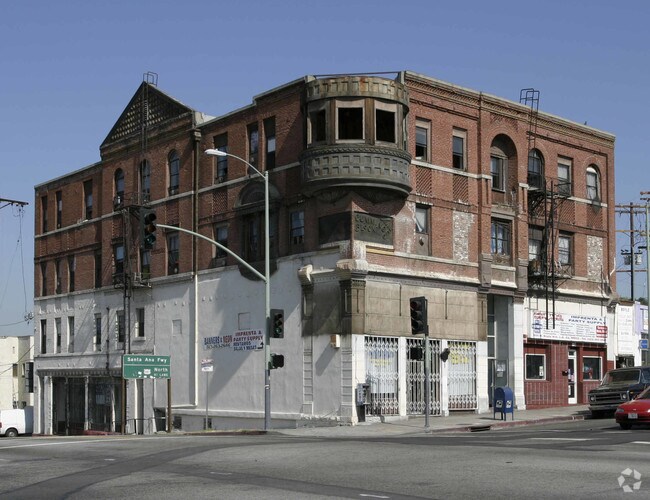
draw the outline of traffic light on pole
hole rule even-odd
[[[270,318],[271,324],[270,333],[272,338],[284,338],[284,311],[281,309],[272,309],[270,312]]]
[[[428,333],[427,310],[427,299],[424,297],[416,297],[410,299],[410,308],[411,330],[413,335],[424,333],[424,334]]]
[[[280,354],[271,353],[270,357],[269,368],[272,369],[283,368],[284,366],[284,355]]]
[[[155,233],[157,229],[156,224],[156,215],[155,211],[149,208],[142,207],[140,210],[140,234],[141,238],[140,241],[142,250],[148,250],[152,249],[156,241],[156,235]]]

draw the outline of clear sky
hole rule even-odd
[[[29,202],[22,219],[13,207],[0,208],[0,335],[32,333],[34,324],[22,322],[25,312],[33,311],[33,273],[34,186],[99,161],[99,147],[148,71],[158,73],[158,88],[196,110],[216,116],[251,103],[252,96],[308,74],[379,72],[410,70],[465,87],[517,101],[522,87],[540,90],[540,110],[616,134],[616,204],[640,202],[640,191],[650,190],[648,171],[650,96],[650,2],[639,0],[616,2],[609,0],[549,0],[533,2],[469,0],[454,2],[430,0],[374,1],[248,0],[231,1],[203,0],[112,0],[108,2],[85,0],[27,0],[2,3],[0,26],[0,197]],[[629,281],[619,272],[619,293],[629,296]],[[645,295],[645,276],[637,276],[636,295]],[[627,218],[617,217],[623,229],[628,223]],[[620,249],[626,246],[626,237],[620,235]]]

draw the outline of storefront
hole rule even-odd
[[[576,404],[586,404],[588,391],[597,386],[607,370],[607,341],[608,329],[606,317],[559,313],[554,316],[543,311],[534,310],[530,312],[530,332],[524,340],[524,389],[527,408]]]

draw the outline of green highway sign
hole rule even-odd
[[[123,379],[134,379],[157,378],[169,379],[171,376],[171,371],[170,356],[148,355],[123,355],[122,364]]]

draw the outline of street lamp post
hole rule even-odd
[[[264,237],[265,247],[265,270],[264,274],[265,290],[265,318],[264,351],[264,430],[267,431],[271,429],[271,404],[270,381],[270,272],[270,230],[269,197],[268,171],[262,173],[250,163],[242,158],[232,154],[216,149],[207,149],[204,154],[215,156],[229,156],[241,161],[254,171],[258,175],[264,180],[264,217],[265,233]]]

